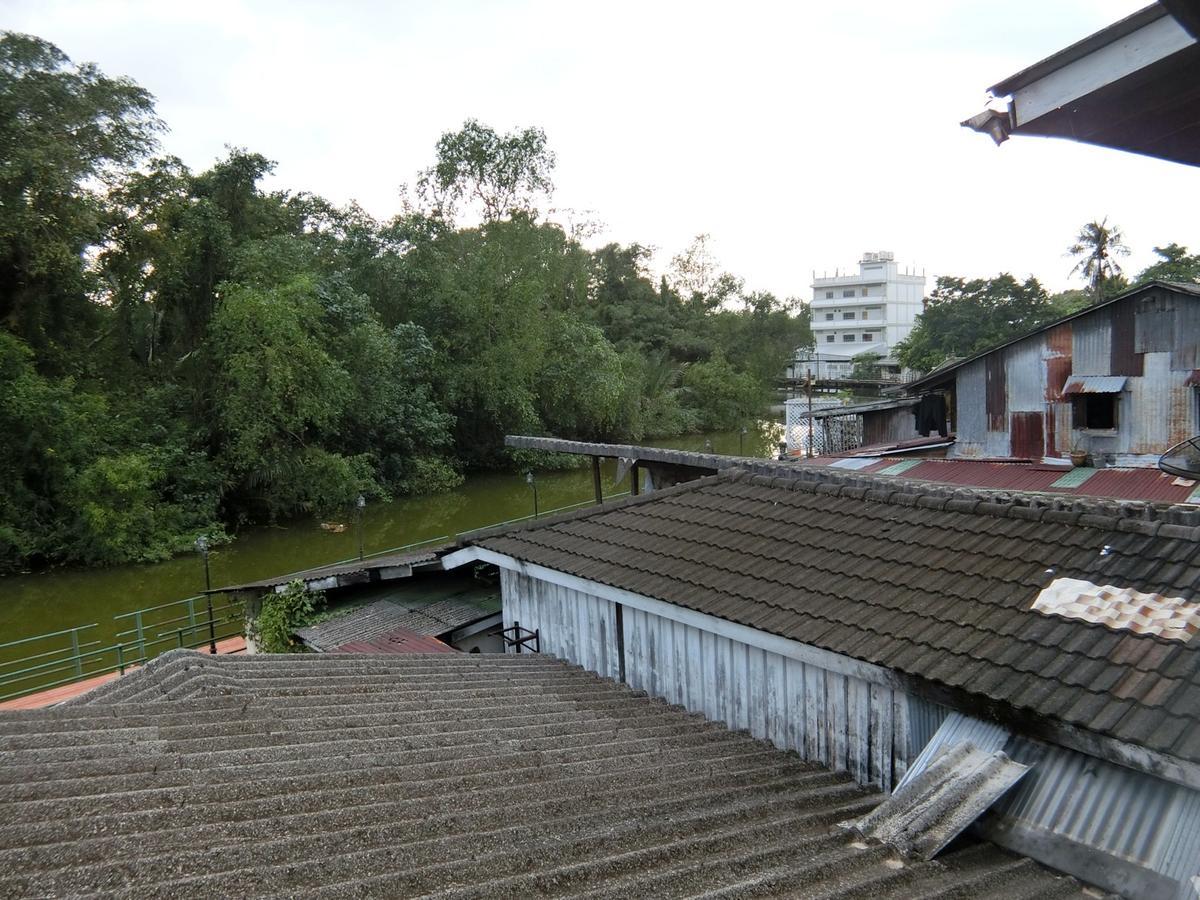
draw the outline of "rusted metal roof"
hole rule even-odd
[[[408,629],[398,628],[391,631],[367,640],[352,641],[336,648],[335,652],[342,653],[401,654],[458,653],[455,649],[436,638],[429,635],[424,635]]]
[[[1128,380],[1127,376],[1096,376],[1072,375],[1066,381],[1061,393],[1064,396],[1080,394],[1110,394],[1119,393],[1124,390]]]
[[[895,469],[895,459],[870,458],[865,464],[858,464],[853,468],[865,473],[992,489],[1101,497],[1122,500],[1196,504],[1199,498],[1193,497],[1199,482],[1173,476],[1152,468],[1129,468],[1081,469],[1027,462],[962,459],[923,459],[901,470]],[[803,461],[801,465],[846,468],[845,459],[836,457],[822,457]]]

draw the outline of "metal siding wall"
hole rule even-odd
[[[984,456],[985,438],[987,430],[987,419],[985,413],[985,369],[982,361],[976,361],[961,367],[956,378],[956,401],[955,418],[957,441],[951,452],[956,456]]]
[[[1046,367],[1043,360],[1046,352],[1045,334],[1033,336],[999,352],[1005,358],[1007,407],[1010,412],[1044,412],[1046,389]]]
[[[1200,298],[1185,296],[1177,296],[1171,360],[1171,369],[1175,371],[1189,371],[1200,368]]]
[[[1088,315],[1075,320],[1072,333],[1072,344],[1073,374],[1086,375],[1106,375],[1110,373],[1112,327],[1109,317],[1105,315]]]
[[[1200,792],[1065,749],[1014,737],[1003,748],[1013,759],[1033,766],[1020,783],[993,808],[998,816],[1053,833],[1120,858],[1130,860],[1177,881],[1200,872]]]
[[[1111,322],[1111,346],[1109,374],[1117,375],[1138,376],[1143,375],[1143,355],[1135,350],[1135,298],[1128,298],[1108,306],[1105,310]]]
[[[857,781],[889,790],[906,771],[912,739],[908,696],[893,689],[811,665],[625,605],[622,612],[627,685],[720,722],[835,769],[849,771]],[[598,634],[614,635],[615,605],[600,598],[504,570],[500,571],[506,627],[518,620],[523,628],[539,628],[543,651],[615,679],[619,671],[615,639],[599,640]]]
[[[1191,436],[1178,426],[1181,413],[1176,408],[1178,400],[1172,385],[1172,380],[1182,388],[1184,376],[1170,371],[1170,355],[1167,351],[1144,354],[1144,377],[1129,378],[1128,390],[1121,395],[1118,426],[1120,437],[1118,452],[1138,454],[1162,453],[1172,444]],[[1182,415],[1190,420],[1190,410],[1184,408]],[[1172,440],[1175,433],[1180,435]]]

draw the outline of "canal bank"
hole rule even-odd
[[[105,647],[119,640],[118,633],[131,623],[115,621],[113,617],[195,594],[205,587],[203,562],[193,553],[160,563],[99,568],[63,568],[32,575],[0,578],[0,643],[95,622],[87,637]],[[533,492],[520,472],[472,473],[459,489],[444,494],[401,498],[386,504],[369,504],[363,513],[362,534],[365,553],[442,538],[533,513]],[[279,526],[247,529],[230,545],[211,549],[209,562],[213,585],[245,582],[357,556],[358,534],[352,512],[328,524],[347,526],[342,530],[329,530],[310,518]],[[656,446],[734,454],[773,456],[777,425],[765,423],[744,436],[736,432],[697,435],[652,442]],[[593,495],[591,468],[536,473],[538,504],[543,511],[588,501]],[[601,468],[605,495],[628,490],[628,479],[615,483],[616,465],[610,460]],[[0,655],[0,663],[21,654],[15,650]]]

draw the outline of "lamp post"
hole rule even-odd
[[[527,483],[533,491],[534,516],[535,520],[539,515],[538,492],[536,480],[535,476],[532,470],[527,470],[525,479]]]
[[[210,654],[217,655],[215,635],[215,628],[212,605],[209,559],[209,542],[206,535],[200,535],[195,542],[195,547],[202,557],[204,566],[206,599],[206,604],[210,641]]]
[[[359,494],[355,502],[356,510],[358,541],[358,557],[361,562],[364,558],[363,522],[366,500],[362,494]]]
[[[739,456],[744,456],[744,440],[748,432],[747,426],[742,426],[739,435]]]

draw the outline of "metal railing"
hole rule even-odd
[[[124,674],[127,668],[141,665],[166,650],[208,648],[214,653],[216,642],[241,634],[244,620],[240,603],[227,600],[219,611],[211,603],[211,594],[193,596],[112,616],[115,624],[128,626],[117,631],[111,644],[90,636],[99,626],[98,622],[1,643],[0,654],[10,648],[30,646],[40,651],[0,662],[0,702],[113,672]],[[519,523],[596,504],[594,498],[577,503],[486,525],[477,530]],[[445,535],[363,555],[364,560],[451,540],[449,535]],[[326,564],[320,568],[358,562],[356,556]],[[278,576],[284,580],[312,571],[312,567]],[[605,500],[627,497],[628,491],[611,494]]]

